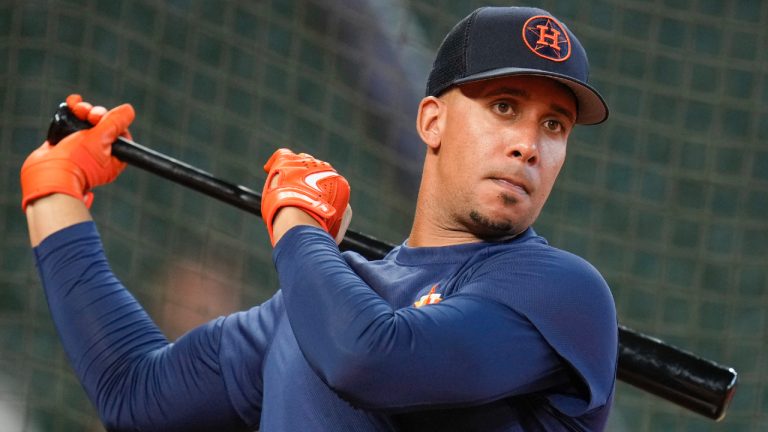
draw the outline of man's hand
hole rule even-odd
[[[273,245],[277,242],[283,233],[293,225],[301,223],[301,218],[291,218],[296,223],[290,222],[287,229],[283,223],[278,235],[275,231],[274,223],[279,210],[288,207],[299,208],[313,219],[340,244],[351,219],[351,208],[349,204],[350,188],[348,182],[334,170],[331,165],[304,153],[296,154],[287,149],[279,149],[273,154],[263,168],[268,174],[262,196],[262,215]]]
[[[125,169],[125,164],[111,155],[111,146],[118,136],[131,137],[127,129],[136,115],[131,105],[123,104],[109,111],[99,106],[95,107],[85,101],[78,95],[70,95],[67,99],[68,106],[78,118],[88,121],[95,125],[91,129],[79,131],[70,135],[54,146],[47,141],[28,156],[21,169],[22,209],[26,211],[28,204],[36,199],[56,193],[66,194],[83,201],[90,207],[93,197],[90,189],[113,181]]]

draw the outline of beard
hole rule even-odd
[[[483,240],[490,241],[496,241],[505,240],[518,235],[528,227],[522,225],[521,221],[515,221],[502,217],[493,218],[475,209],[471,209],[469,213],[469,217],[472,222],[471,230],[475,236]],[[503,201],[504,206],[511,206],[517,204],[518,200],[516,197],[502,193],[497,197]]]
[[[516,236],[521,230],[508,219],[500,219],[494,220],[482,214],[476,210],[471,210],[469,216],[473,223],[472,231],[474,235],[483,240],[490,241],[497,241],[507,239]]]

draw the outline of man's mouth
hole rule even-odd
[[[529,195],[529,188],[524,183],[517,181],[513,179],[497,177],[494,177],[490,179],[495,183],[503,188],[512,192],[518,195]]]

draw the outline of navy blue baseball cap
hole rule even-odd
[[[608,107],[599,92],[588,84],[589,66],[586,52],[577,38],[564,24],[545,10],[527,7],[484,7],[476,10],[459,22],[447,35],[440,46],[427,82],[426,96],[437,96],[456,85],[483,80],[516,75],[532,75],[543,76],[556,80],[570,88],[576,98],[578,109],[576,122],[580,124],[599,124],[608,118]]]

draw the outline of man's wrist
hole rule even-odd
[[[26,213],[28,224],[31,245],[35,247],[47,237],[55,232],[75,224],[91,220],[91,216],[83,200],[74,197],[69,195],[58,193],[54,193],[36,199],[28,204],[26,208]]]
[[[283,207],[277,211],[273,223],[273,232],[274,244],[276,244],[285,233],[295,226],[306,225],[316,227],[322,229],[321,225],[310,215],[305,211],[297,207]]]

